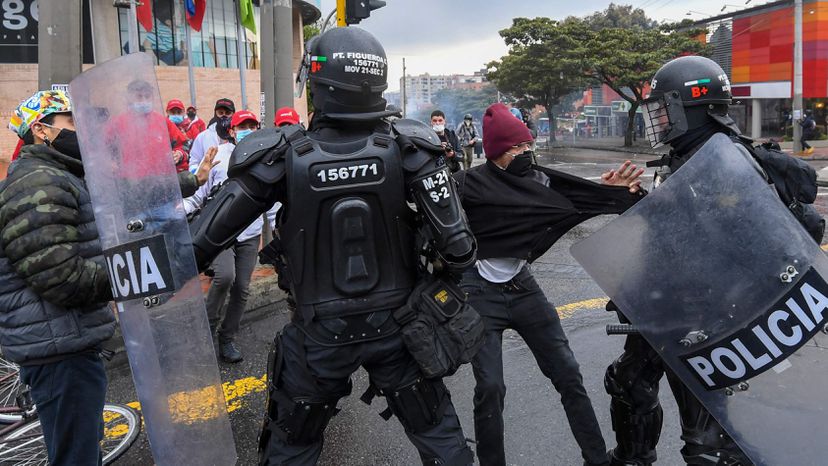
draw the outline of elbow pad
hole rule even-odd
[[[445,168],[422,175],[413,177],[408,185],[418,209],[430,240],[443,261],[452,269],[459,270],[472,265],[476,259],[476,243],[461,205],[457,190],[456,183]]]
[[[199,271],[205,270],[216,256],[233,243],[237,237],[256,217],[269,208],[268,202],[253,197],[246,192],[239,181],[231,178],[222,187],[205,205],[199,214],[190,225],[196,262]]]

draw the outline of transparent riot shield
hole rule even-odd
[[[828,259],[752,165],[752,161],[724,135],[712,137],[687,163],[634,207],[585,240],[574,245],[570,251],[619,308],[757,465],[825,465],[823,416],[828,415],[828,346],[828,284]]]
[[[157,465],[230,465],[236,462],[235,448],[193,253],[190,236],[171,152],[170,138],[162,108],[151,58],[144,53],[136,53],[98,65],[80,75],[69,84],[84,167],[121,327],[154,459]]]

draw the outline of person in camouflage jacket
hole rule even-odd
[[[10,127],[24,142],[19,158],[10,166],[8,177],[0,190],[0,342],[4,357],[20,364],[21,381],[28,385],[37,408],[51,465],[100,465],[100,442],[103,432],[102,416],[107,384],[105,369],[99,354],[100,345],[114,334],[116,322],[107,302],[112,298],[89,194],[83,179],[84,172],[73,123],[69,98],[62,91],[40,91],[19,105],[11,118]]]
[[[114,334],[116,322],[107,302],[113,298],[103,257],[90,196],[84,180],[84,172],[68,96],[60,91],[39,91],[15,110],[9,126],[23,141],[20,156],[9,169],[8,178],[0,184],[0,344],[4,358],[20,364],[21,380],[30,386],[32,397],[37,407],[51,465],[100,465],[100,442],[103,432],[102,414],[107,382],[105,370],[99,355],[100,346]],[[183,196],[189,196],[205,181],[214,163],[215,150],[210,150],[196,173],[180,172],[179,181]]]

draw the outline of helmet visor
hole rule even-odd
[[[649,98],[642,104],[646,136],[652,147],[657,148],[663,146],[665,143],[671,127],[667,103],[663,96],[653,98]]]

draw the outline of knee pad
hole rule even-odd
[[[617,445],[610,453],[612,465],[649,465],[656,461],[656,448],[660,435],[663,419],[663,412],[658,399],[658,384],[662,374],[659,364],[655,364],[628,345],[626,352],[608,367],[604,381],[606,390],[611,397],[611,411],[612,425],[616,435]]]
[[[265,417],[259,440],[259,453],[263,452],[270,440],[271,435],[276,435],[284,442],[290,445],[308,445],[320,440],[331,418],[338,413],[337,403],[340,397],[335,397],[325,400],[317,400],[300,397],[292,397],[279,387],[279,380],[281,372],[283,359],[280,336],[276,336],[268,357],[268,391]]]
[[[417,379],[414,383],[396,390],[390,391],[386,390],[381,392],[386,398],[390,412],[398,418],[407,432],[416,434],[429,430],[440,423],[450,400],[449,393],[442,380]]]

